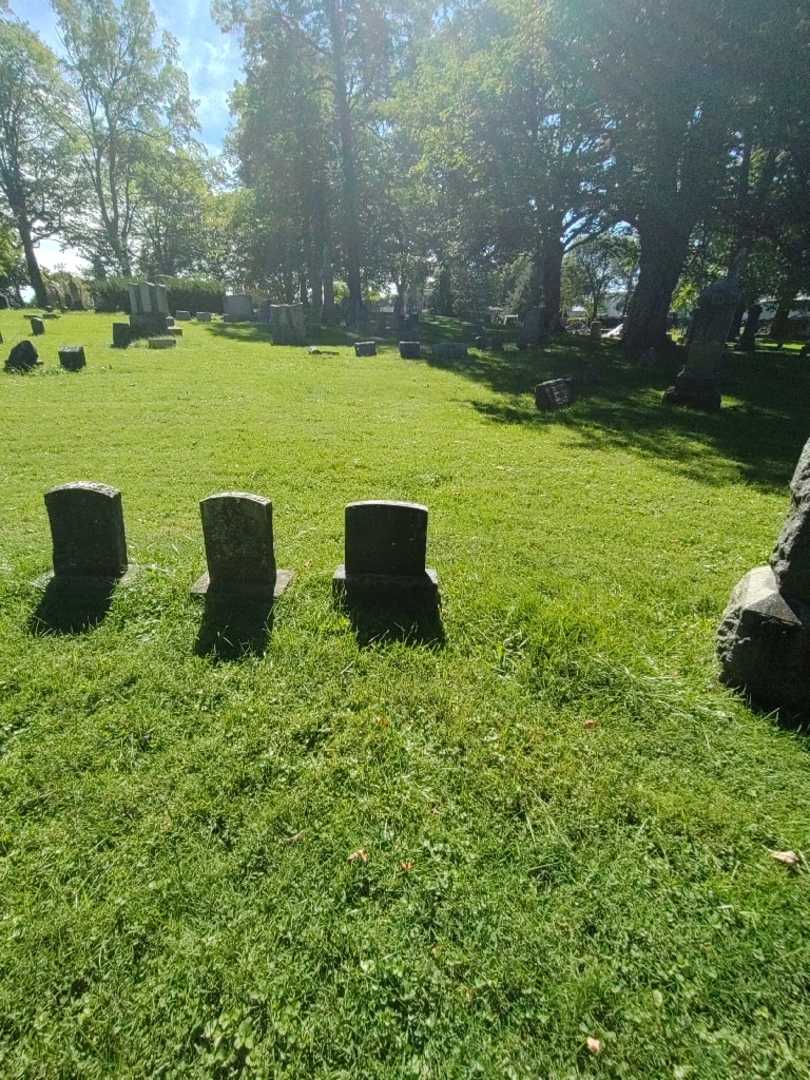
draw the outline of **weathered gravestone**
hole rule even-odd
[[[465,343],[451,342],[437,342],[432,345],[431,350],[431,354],[434,359],[443,361],[462,360],[468,358],[468,345]]]
[[[45,332],[45,325],[43,319],[38,316],[30,316],[29,319],[31,326],[31,331],[33,336],[43,335]]]
[[[763,309],[762,305],[755,303],[748,308],[746,322],[744,329],[740,337],[738,348],[742,351],[751,352],[755,351],[756,345],[756,338],[760,325]]]
[[[538,410],[554,410],[571,405],[576,400],[575,384],[573,376],[545,381],[535,388],[535,403]]]
[[[272,338],[274,344],[291,345],[304,345],[306,341],[306,332],[303,305],[299,304],[286,304],[284,305],[270,305],[270,330]]]
[[[36,367],[41,365],[36,348],[31,341],[25,340],[20,342],[12,348],[4,366],[5,372],[20,373],[29,371]]]
[[[147,283],[129,285],[131,337],[148,337],[152,335],[165,333],[169,323],[168,293],[165,286]]]
[[[715,283],[705,289],[701,295],[686,338],[687,354],[685,366],[676,377],[674,385],[665,392],[663,402],[668,405],[677,405],[717,412],[721,407],[721,395],[719,385],[720,370],[730,329],[739,304],[740,292],[736,285],[726,279]]]
[[[167,328],[167,334],[173,337],[178,338],[183,338],[183,329],[179,327],[175,326],[171,326]]]
[[[232,317],[227,321],[252,321],[255,316],[254,308],[252,300],[250,296],[246,294],[235,294],[223,296],[223,310],[225,315]]]
[[[58,350],[58,356],[60,365],[63,369],[74,372],[86,366],[86,360],[84,346],[61,346]]]
[[[179,309],[175,311],[175,319],[179,321],[190,321],[192,316],[190,311],[186,310]]]
[[[196,311],[196,318],[198,322],[210,322],[212,317],[212,313],[207,311]]]
[[[131,340],[131,326],[127,323],[116,322],[112,324],[113,340],[113,347],[120,348],[127,348]]]
[[[270,601],[284,592],[294,575],[292,570],[277,570],[274,549],[272,502],[268,499],[254,494],[240,492],[222,492],[202,500],[200,506],[208,571],[200,577],[191,590],[193,595],[217,597],[221,599]]]
[[[121,495],[119,491],[104,484],[85,482],[75,482],[56,487],[45,493],[45,502],[51,529],[53,549],[53,573],[46,576],[40,583],[52,578],[57,582],[87,584],[121,581],[136,569],[128,563]]]
[[[404,359],[419,359],[421,356],[421,344],[417,341],[399,341],[399,349],[400,357]]]
[[[376,355],[376,343],[372,341],[355,342],[355,353],[356,357],[368,357]]]
[[[391,501],[365,501],[349,504],[345,510],[345,563],[338,567],[333,579],[333,587],[337,594],[359,594],[372,599],[391,597],[422,602],[438,600],[438,577],[436,571],[426,567],[428,509],[420,504]]]
[[[148,347],[151,349],[168,349],[176,347],[176,338],[173,336],[162,336],[160,337],[152,337],[148,339]]]
[[[810,439],[803,450],[791,482],[791,507],[768,566],[759,567],[749,572],[735,588],[718,632],[718,652],[723,682],[733,687],[746,689],[755,701],[767,707],[782,708],[793,714],[810,711]]]
[[[544,325],[545,315],[543,307],[534,307],[529,309],[523,319],[519,329],[517,342],[519,348],[524,349],[540,345],[544,338]]]
[[[589,329],[589,336],[592,341],[601,341],[603,330],[603,323],[598,319],[594,319],[591,323]]]

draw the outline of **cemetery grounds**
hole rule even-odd
[[[570,339],[543,351],[497,355],[472,351],[466,362],[401,361],[393,342],[367,360],[325,334],[320,355],[270,344],[259,326],[183,323],[184,337],[171,352],[110,349],[112,316],[79,313],[51,321],[35,343],[46,366],[31,376],[0,376],[0,1072],[5,1077],[201,1076],[800,1077],[810,1076],[810,875],[810,741],[717,685],[713,635],[734,583],[768,556],[788,506],[788,480],[810,428],[810,374],[795,350],[736,358],[720,415],[662,410],[663,382],[626,365],[617,348]],[[277,562],[298,574],[275,608],[265,653],[228,658],[199,648],[201,608],[187,593],[205,566],[198,501],[216,490],[253,491],[273,499]],[[411,499],[429,506],[428,563],[440,573],[443,622],[431,635],[349,618],[332,604],[331,577],[342,556],[344,504],[362,498]],[[44,632],[31,582],[51,565],[43,492],[60,482],[100,480],[122,489],[130,559],[151,568],[115,596],[105,619],[83,633]],[[576,372],[587,355],[603,379],[568,411],[538,414],[530,391],[541,379]],[[89,367],[75,375],[58,370],[57,344],[84,343]],[[6,350],[28,330],[21,312],[0,312]],[[464,326],[435,322],[434,335],[465,337]],[[771,854],[788,849],[801,857],[792,869]]]

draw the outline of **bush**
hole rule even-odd
[[[222,304],[225,287],[222,283],[208,278],[199,277],[163,278],[156,279],[168,289],[169,310],[173,313],[177,310],[222,312]],[[121,277],[97,279],[91,284],[96,310],[101,312],[130,311],[128,286],[137,279]]]

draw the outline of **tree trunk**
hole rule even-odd
[[[15,212],[15,220],[21,239],[30,283],[34,291],[37,305],[43,307],[47,306],[47,292],[44,280],[38,262],[33,242],[30,224],[24,209],[20,209]]]
[[[343,13],[338,7],[338,0],[330,0],[327,5],[331,39],[334,85],[333,91],[343,178],[343,200],[344,234],[343,239],[349,300],[348,324],[354,326],[360,322],[362,311],[362,288],[360,258],[359,194],[354,145],[354,135],[348,97],[345,64],[345,31]]]
[[[541,246],[544,319],[545,330],[550,333],[555,333],[561,329],[561,282],[563,255],[563,246],[558,235],[547,237]]]
[[[640,257],[638,282],[629,306],[624,336],[624,350],[631,356],[638,356],[648,348],[658,346],[666,339],[668,315],[673,294],[686,260],[690,230],[647,212],[639,217]]]

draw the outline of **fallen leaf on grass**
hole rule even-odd
[[[370,860],[367,851],[364,849],[358,849],[349,855],[347,861],[352,862],[361,862],[365,864]]]
[[[405,872],[410,872],[414,867],[414,862],[409,860],[405,860],[400,863],[401,869]]]
[[[770,851],[769,854],[775,860],[791,868],[795,868],[800,864],[801,860],[800,856],[795,851]]]
[[[587,730],[595,730],[598,726],[598,720],[590,719],[585,721],[583,726]]]
[[[603,1049],[603,1042],[597,1038],[591,1037],[586,1038],[586,1046],[590,1053],[595,1054],[601,1053]]]
[[[285,838],[284,837],[283,842],[287,844],[293,844],[298,842],[303,839],[305,835],[304,831],[300,831]]]

